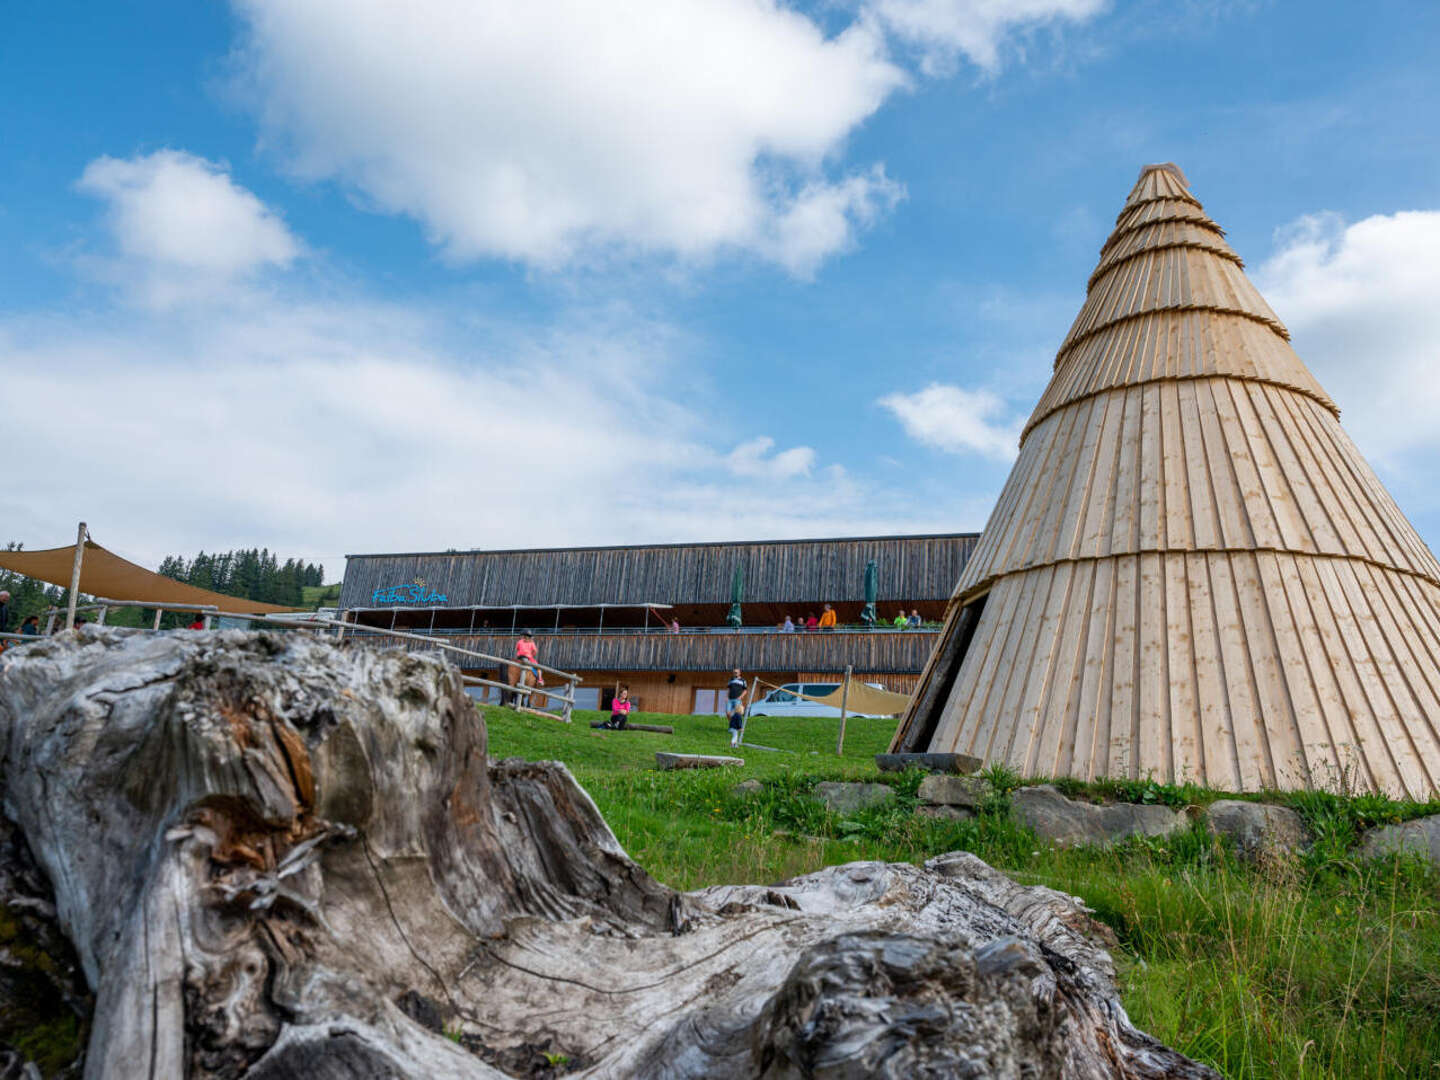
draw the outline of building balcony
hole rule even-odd
[[[535,631],[542,664],[572,672],[616,671],[637,672],[725,672],[735,667],[755,672],[840,673],[849,664],[858,673],[920,674],[938,637],[938,627],[905,630],[840,628],[835,630],[783,633],[770,628],[716,628],[688,628],[676,633],[665,631],[607,630]],[[448,645],[501,657],[513,656],[516,635],[508,630],[501,632],[443,631],[432,636]],[[409,641],[405,647],[423,651],[424,644]],[[463,657],[451,653],[451,659],[469,668]],[[473,666],[478,669],[486,666],[478,659]],[[378,641],[393,640],[377,634]]]

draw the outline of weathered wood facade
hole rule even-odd
[[[351,622],[434,632],[439,640],[489,655],[513,656],[517,629],[534,630],[543,663],[582,675],[586,686],[607,689],[624,683],[647,711],[687,712],[705,707],[735,667],[772,683],[837,677],[848,665],[862,678],[906,692],[923,668],[935,638],[935,629],[886,630],[898,608],[938,621],[978,535],[949,535],[545,550],[350,556],[340,602]],[[841,630],[783,633],[771,629],[785,616],[818,615],[826,602],[836,607]],[[864,572],[871,558],[878,564],[880,629],[855,629],[864,600]],[[744,632],[722,628],[737,567],[744,573]],[[683,624],[681,633],[669,633],[659,622],[674,616]],[[388,603],[400,587],[421,600]]]
[[[768,623],[830,601],[846,616],[863,604],[864,569],[869,559],[878,561],[882,613],[897,601],[938,618],[979,536],[970,534],[557,549],[358,555],[348,556],[340,607],[351,610],[374,607],[374,596],[396,586],[422,581],[427,589],[446,597],[444,607],[567,606],[670,604],[685,624],[705,620],[696,617],[729,604],[732,579],[738,566],[743,570],[747,624]]]
[[[1335,406],[1289,345],[1287,334],[1173,164],[1145,168],[1102,251],[1083,306],[1057,356],[1054,376],[1024,433],[1017,462],[956,592],[947,628],[896,740],[907,747],[973,754],[1030,775],[1121,776],[1196,781],[1231,790],[1343,785],[1421,799],[1440,795],[1440,566],[1341,427]]]
[[[687,633],[538,635],[543,663],[568,671],[616,670],[662,672],[694,671],[727,672],[736,666],[748,671],[842,671],[848,663],[861,672],[920,673],[934,643],[935,631],[916,630],[900,632],[876,631],[793,633]],[[509,656],[514,649],[515,636],[507,634],[444,636],[444,642],[494,655]]]

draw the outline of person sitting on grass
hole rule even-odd
[[[201,631],[205,630],[205,624],[203,615],[196,613],[190,625],[189,623],[187,629]]]
[[[628,687],[621,687],[619,693],[612,702],[610,719],[602,726],[614,730],[625,730],[628,726],[628,714],[633,710],[633,705],[629,699],[629,692]]]
[[[40,632],[39,627],[38,616],[33,614],[26,617],[22,622],[19,633],[23,636],[39,636]]]
[[[528,668],[535,677],[535,685],[544,686],[544,679],[538,664],[538,648],[531,630],[525,629],[515,647],[515,656],[523,667]]]

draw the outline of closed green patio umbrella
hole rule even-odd
[[[861,622],[868,627],[873,627],[877,621],[876,603],[878,596],[878,565],[876,559],[870,559],[866,565],[864,573],[864,590],[865,604],[860,615]]]
[[[731,595],[731,606],[725,620],[730,627],[738,629],[742,624],[742,616],[741,605],[743,598],[744,578],[743,565],[737,563],[732,580]]]

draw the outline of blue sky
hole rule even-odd
[[[1440,537],[1440,424],[1440,64],[1440,4],[1182,0],[863,0],[805,5],[756,0],[618,0],[613,4],[239,0],[233,4],[10,5],[0,46],[0,379],[11,468],[0,491],[5,536],[36,547],[62,543],[81,517],[101,541],[152,565],[165,553],[258,544],[324,561],[335,577],[343,552],[980,529],[1009,468],[1018,427],[1037,399],[1110,225],[1142,163],[1179,162],[1343,412],[1345,425],[1432,547]]]

